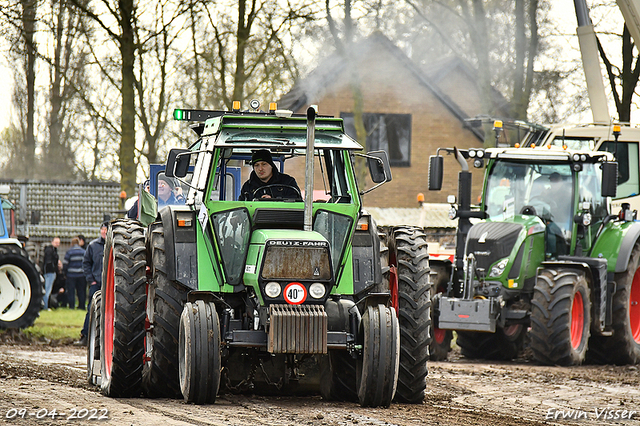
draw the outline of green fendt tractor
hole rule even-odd
[[[388,406],[394,398],[408,402],[422,402],[426,390],[426,356],[415,356],[414,351],[424,351],[429,342],[428,333],[418,333],[413,322],[398,320],[396,309],[407,310],[406,301],[392,306],[393,296],[382,274],[379,231],[369,215],[362,210],[361,192],[356,181],[355,156],[365,156],[374,187],[392,179],[385,152],[355,153],[363,148],[345,133],[342,119],[317,115],[311,107],[304,116],[273,108],[262,113],[255,104],[252,111],[212,111],[176,110],[175,118],[190,121],[199,139],[188,149],[172,149],[164,173],[189,188],[185,204],[159,208],[158,220],[146,227],[137,221],[125,219],[111,222],[106,241],[102,288],[93,313],[88,354],[89,380],[100,385],[103,393],[112,396],[153,396],[182,397],[190,403],[213,403],[219,391],[235,392],[252,391],[302,393],[318,389],[324,398],[357,401],[363,406]],[[273,197],[238,200],[241,169],[249,165],[254,151],[268,149],[280,171],[294,176],[304,189],[293,198],[280,198],[280,184],[268,188]],[[419,325],[430,318],[429,289],[427,279],[419,281],[411,296],[419,298]],[[407,339],[413,340],[406,351],[400,344]]]
[[[623,364],[640,362],[640,225],[627,204],[616,216],[610,213],[610,197],[615,196],[617,167],[610,152],[572,151],[556,147],[538,148],[492,148],[484,150],[443,149],[454,154],[461,166],[458,200],[451,215],[459,219],[455,262],[447,267],[432,262],[448,281],[447,291],[434,299],[436,325],[441,329],[456,330],[462,354],[470,358],[510,359],[518,354],[528,329],[533,355],[538,362],[551,365],[576,365],[590,358],[593,362]],[[480,210],[471,209],[471,177],[466,159],[471,159],[476,167],[486,166]],[[443,175],[441,149],[430,159],[429,190],[440,190]]]

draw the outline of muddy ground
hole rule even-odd
[[[525,359],[504,363],[469,361],[454,351],[447,362],[429,362],[428,394],[422,405],[393,404],[389,409],[365,409],[356,404],[323,401],[319,396],[303,397],[282,397],[251,395],[222,395],[213,406],[196,406],[179,400],[159,399],[115,399],[104,397],[85,380],[85,350],[58,342],[31,344],[0,341],[0,418],[8,424],[25,425],[99,424],[128,425],[344,425],[527,425],[557,424],[568,425],[640,425],[640,376],[637,366],[605,366],[555,367],[539,366]]]

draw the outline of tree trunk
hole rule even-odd
[[[618,109],[619,122],[631,122],[631,112],[632,100],[638,81],[640,67],[638,65],[638,59],[636,59],[636,65],[634,69],[632,65],[634,57],[633,52],[633,45],[630,34],[626,25],[623,30],[622,51],[622,68],[620,74],[622,90],[622,94]]]
[[[236,60],[236,70],[234,76],[234,88],[232,101],[238,101],[242,102],[244,99],[244,84],[246,79],[245,72],[245,50],[250,34],[250,29],[252,16],[246,17],[246,0],[239,0],[238,9],[237,43]]]
[[[119,0],[120,24],[122,32],[120,40],[120,47],[122,59],[122,92],[121,140],[119,156],[121,175],[121,188],[129,195],[134,194],[136,182],[136,167],[134,158],[135,152],[135,99],[134,90],[135,78],[134,74],[135,44],[133,24],[134,10],[134,0]]]
[[[36,49],[34,37],[37,2],[33,0],[21,0],[22,8],[22,15],[23,35],[25,43],[26,55],[25,73],[26,77],[27,93],[26,118],[26,127],[24,135],[25,165],[25,170],[33,172],[35,169],[35,133],[34,126],[35,104],[35,77]]]

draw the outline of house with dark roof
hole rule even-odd
[[[392,169],[393,180],[364,196],[365,207],[394,208],[418,207],[416,199],[418,193],[424,193],[426,203],[444,203],[448,194],[457,194],[459,165],[452,156],[445,156],[445,177],[442,192],[428,192],[428,156],[435,155],[438,147],[482,148],[484,139],[482,128],[471,127],[466,120],[482,113],[479,90],[472,69],[458,58],[437,61],[422,69],[380,32],[355,44],[348,55],[349,61],[336,52],[319,62],[318,66],[304,78],[296,82],[293,88],[279,100],[278,107],[303,114],[309,105],[318,105],[319,113],[344,118],[347,132],[355,138],[354,115],[354,80],[362,100],[363,119],[367,133],[367,151],[384,150],[388,153]],[[483,169],[472,168],[474,201],[481,191]],[[504,100],[496,94],[497,105]]]

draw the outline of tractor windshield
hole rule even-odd
[[[568,245],[571,238],[572,223],[574,200],[573,177],[570,165],[553,163],[533,164],[511,161],[497,161],[491,171],[487,180],[485,204],[487,214],[491,220],[503,220],[511,218],[516,214],[536,215],[544,221],[548,228]]]
[[[215,186],[210,198],[211,200],[246,201],[263,200],[264,194],[269,194],[267,200],[280,201],[302,201],[304,197],[305,169],[305,150],[295,148],[289,149],[275,148],[267,149],[271,154],[272,161],[276,168],[278,174],[286,174],[296,182],[297,188],[292,188],[293,184],[288,178],[281,178],[271,179],[263,184],[258,182],[256,172],[251,164],[252,154],[257,150],[266,148],[243,148],[225,149],[218,161]],[[351,203],[351,194],[356,193],[355,188],[351,188],[346,172],[346,166],[345,162],[350,160],[345,155],[346,151],[331,149],[316,149],[314,155],[314,184],[313,197],[314,201],[341,203]],[[241,193],[241,190],[246,191],[246,187],[252,190],[250,194]],[[265,187],[264,191],[256,189]],[[279,196],[280,192],[286,195]]]

